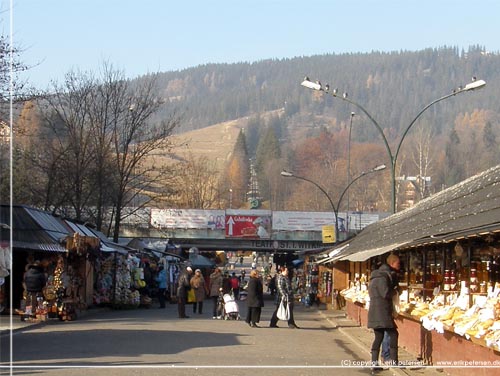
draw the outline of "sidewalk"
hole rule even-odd
[[[60,320],[55,318],[45,321],[21,321],[21,316],[17,314],[12,315],[6,314],[0,314],[0,336],[9,335],[12,329],[13,333],[17,331],[22,330],[27,328],[52,322]],[[77,314],[77,318],[85,317],[89,315],[100,314],[107,311],[111,310],[110,308],[92,307],[92,308],[82,311]]]
[[[371,354],[370,350],[374,337],[373,331],[369,329],[360,326],[353,320],[346,317],[346,313],[341,310],[333,310],[319,309],[317,312],[348,338],[358,345],[363,356],[366,356],[366,359],[370,359]],[[420,366],[410,366],[417,361],[417,356],[400,347],[398,350],[399,361],[409,366],[404,368],[390,368],[391,373],[398,376],[405,376],[409,375],[416,376],[424,375],[439,376],[447,375],[443,371],[435,368],[428,368]]]
[[[39,324],[38,322],[21,321],[20,316],[16,314],[12,316],[12,322],[10,314],[2,314],[0,317],[0,335],[4,335],[10,333],[11,327],[13,331],[23,329],[27,327]]]

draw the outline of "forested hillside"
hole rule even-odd
[[[456,116],[461,113],[470,112],[474,109],[498,110],[498,100],[500,92],[500,56],[488,54],[480,47],[473,47],[466,51],[460,51],[454,48],[445,47],[415,52],[372,53],[366,54],[335,54],[277,60],[267,60],[255,63],[221,64],[205,65],[176,72],[161,73],[160,80],[162,95],[170,102],[164,112],[176,107],[183,115],[183,123],[177,131],[185,131],[285,107],[288,115],[299,112],[303,114],[322,114],[340,121],[347,119],[352,108],[332,99],[318,101],[312,93],[299,85],[306,74],[313,80],[318,79],[343,93],[347,92],[350,97],[368,110],[382,127],[398,133],[406,127],[419,110],[433,100],[469,82],[474,75],[488,83],[487,89],[473,95],[466,95],[449,100],[430,110],[424,118],[431,119],[438,134],[451,127]],[[375,129],[368,127],[366,138],[375,135]]]
[[[454,96],[436,104],[423,113],[406,137],[398,159],[397,174],[402,180],[409,176],[428,178],[431,183],[416,194],[422,197],[445,188],[500,162],[500,105],[500,55],[488,53],[478,45],[466,51],[445,47],[414,52],[406,51],[383,53],[325,55],[249,63],[205,65],[180,71],[160,74],[160,86],[168,103],[159,116],[176,109],[182,116],[179,133],[234,119],[247,118],[246,140],[249,156],[256,159],[261,187],[266,196],[272,196],[272,185],[281,185],[274,178],[281,167],[270,168],[267,161],[276,158],[269,149],[263,156],[262,143],[269,139],[268,128],[272,128],[281,150],[279,166],[290,169],[331,187],[332,196],[338,195],[346,181],[347,159],[351,159],[351,173],[355,175],[379,163],[390,164],[379,132],[370,119],[349,103],[320,92],[314,92],[299,85],[306,75],[313,81],[318,80],[358,103],[378,122],[394,154],[402,135],[419,112],[431,102],[464,86],[474,78],[486,80],[487,85],[483,89]],[[389,187],[380,187],[380,193],[367,189],[359,200],[358,210],[386,210]],[[309,192],[307,186],[303,192],[295,190],[294,207],[303,209],[308,201],[301,198]],[[352,123],[352,156],[347,156],[348,128]],[[283,115],[263,120],[264,113],[281,109]],[[398,185],[400,196],[404,188]],[[398,197],[401,204],[405,197]]]

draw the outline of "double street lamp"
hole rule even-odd
[[[340,195],[340,196],[336,206],[333,201],[325,189],[323,188],[317,183],[307,178],[295,175],[292,172],[284,171],[281,172],[281,176],[286,177],[290,177],[306,181],[314,185],[326,196],[329,201],[334,213],[335,227],[335,243],[337,243],[339,239],[339,227],[338,214],[342,200],[344,196],[348,190],[356,181],[365,176],[372,173],[387,169],[385,165],[379,165],[365,172],[363,172],[351,181],[349,183]]]
[[[370,120],[375,126],[381,135],[390,161],[391,177],[391,205],[392,213],[396,213],[396,175],[395,177],[396,164],[402,143],[410,129],[416,121],[428,108],[437,103],[448,98],[465,92],[472,91],[483,88],[487,83],[483,80],[477,80],[474,78],[472,82],[468,84],[464,87],[460,87],[454,90],[449,94],[441,97],[433,101],[424,107],[416,116],[405,129],[401,138],[396,148],[396,152],[393,153],[383,130],[374,118],[358,103],[348,98],[348,94],[344,92],[342,95],[338,95],[338,89],[332,89],[331,91],[329,85],[322,85],[319,81],[315,82],[310,81],[307,76],[301,84],[301,85],[312,90],[324,92],[351,104],[361,110]]]

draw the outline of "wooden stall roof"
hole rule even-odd
[[[354,238],[330,250],[344,246],[344,250],[334,257],[332,261],[340,260],[363,261],[374,256],[398,249],[407,249],[433,243],[443,243],[500,232],[500,164],[421,201],[412,207],[392,215],[368,226]]]

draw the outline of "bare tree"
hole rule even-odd
[[[42,156],[46,160],[45,165],[57,168],[62,173],[52,174],[47,173],[47,179],[52,182],[47,185],[52,187],[56,186],[59,191],[63,193],[65,204],[70,206],[74,210],[77,221],[83,219],[84,210],[89,205],[93,189],[90,169],[94,162],[93,147],[93,141],[91,137],[88,109],[93,97],[94,90],[97,84],[95,78],[91,75],[78,72],[69,72],[65,77],[64,85],[53,84],[53,93],[46,95],[40,105],[44,114],[44,119],[52,137],[48,139],[46,146],[50,151]],[[62,202],[55,203],[51,194],[46,197],[56,209]]]
[[[414,137],[414,148],[412,156],[412,159],[417,171],[417,181],[419,198],[422,199],[426,197],[430,192],[428,192],[429,187],[426,179],[431,176],[432,170],[432,165],[435,158],[434,151],[432,147],[433,141],[435,137],[433,130],[429,127],[422,127],[424,126],[418,128]]]
[[[63,210],[68,206],[74,211],[73,215],[82,220],[93,218],[101,231],[105,220],[109,220],[109,230],[113,226],[113,237],[117,242],[122,219],[147,203],[169,193],[168,184],[164,180],[170,176],[168,170],[155,162],[153,153],[157,150],[168,151],[170,147],[169,137],[180,121],[174,116],[154,124],[150,120],[163,102],[157,97],[156,74],[132,82],[125,79],[123,73],[104,62],[100,77],[96,78],[93,74],[78,72],[69,72],[63,85],[53,84],[53,92],[47,94],[38,103],[42,110],[48,136],[45,144],[38,153],[38,165],[45,175],[47,204],[55,210]],[[136,209],[124,211],[126,206],[132,206]],[[54,192],[53,187],[57,187],[58,195]],[[114,214],[106,217],[110,211]]]
[[[155,192],[160,196],[166,192],[159,189],[160,182],[166,178],[168,173],[167,169],[156,165],[153,160],[146,158],[152,156],[156,149],[170,150],[171,144],[169,137],[180,122],[174,113],[169,118],[158,123],[151,123],[149,120],[154,113],[158,111],[162,103],[161,99],[156,95],[159,91],[156,85],[158,75],[151,75],[140,80],[133,86],[128,83],[115,92],[112,116],[113,127],[111,132],[112,142],[113,167],[116,174],[116,181],[114,193],[114,207],[116,211],[114,222],[114,229],[113,238],[117,242],[122,218],[123,208],[132,204],[135,199],[140,197],[146,200],[141,202],[141,207],[154,199],[150,194]]]
[[[9,121],[11,105],[15,100],[18,93],[21,93],[24,86],[23,82],[19,80],[17,73],[27,70],[27,66],[22,63],[20,59],[21,50],[20,49],[10,45],[7,35],[0,35],[0,201],[7,202],[10,198],[11,189],[10,184],[10,176],[9,172],[12,166],[12,160],[16,157],[13,153],[12,147],[13,143],[14,132],[12,132],[11,125]]]

